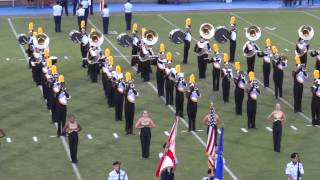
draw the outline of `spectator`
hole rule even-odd
[[[120,161],[115,161],[113,164],[114,170],[109,173],[108,180],[128,180],[128,177],[125,171],[120,169],[121,163]]]

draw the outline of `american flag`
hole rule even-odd
[[[216,148],[215,141],[216,143],[216,132],[215,132],[217,128],[216,129],[215,115],[215,111],[213,106],[211,103],[210,112],[210,117],[208,125],[209,127],[207,142],[206,152],[208,156],[208,163],[209,167],[214,167],[214,159]]]
[[[104,0],[100,0],[100,9],[101,13],[104,7],[105,1]]]

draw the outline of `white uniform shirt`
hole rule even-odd
[[[76,13],[78,17],[79,16],[85,16],[85,9],[81,8],[79,8]]]
[[[88,0],[88,5],[91,6],[92,4],[92,0]]]
[[[299,180],[297,179],[298,171],[298,163],[294,164],[293,163],[293,162],[291,162],[287,164],[285,172],[286,175],[290,175],[294,177],[292,178],[295,180]],[[301,176],[302,175],[304,174],[304,171],[302,163],[299,163],[299,168]],[[289,178],[287,179],[289,180]]]
[[[115,170],[114,170],[110,172],[109,175],[108,180],[128,180],[128,177],[125,171],[121,170],[120,171],[118,174]]]
[[[61,16],[62,14],[62,6],[61,6],[57,4],[53,6],[53,16]]]
[[[186,33],[185,40],[186,40],[190,42],[191,42],[192,37],[190,32],[186,32],[185,35]]]
[[[102,11],[102,17],[109,17],[109,8],[104,8]]]
[[[124,4],[124,7],[125,13],[131,13],[132,11],[133,5],[129,2],[128,2]]]
[[[82,5],[84,9],[87,9],[89,7],[89,3],[88,0],[85,0],[81,2]]]

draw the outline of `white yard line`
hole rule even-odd
[[[272,129],[272,127],[271,129],[268,125],[267,127],[264,127],[270,132],[274,131]]]
[[[113,135],[115,139],[118,139],[119,137],[117,133],[113,133],[112,135]]]
[[[76,164],[72,163],[72,165],[73,171],[77,178],[77,180],[82,180],[82,178],[79,172],[79,170]],[[69,157],[70,160],[70,154],[68,146],[64,137],[62,135],[60,138],[62,142],[68,157]],[[10,18],[8,18],[8,22],[15,37],[15,38],[17,37],[17,33]],[[21,50],[24,55],[26,61],[28,64],[27,60],[28,60],[27,54],[26,54],[24,49],[22,45],[19,45]]]
[[[104,34],[104,39],[112,46],[114,50],[116,50],[119,55],[121,55],[124,60],[129,64],[130,64],[130,62],[128,58],[124,56],[124,55]],[[229,166],[224,165],[224,168],[232,178],[234,180],[238,180],[238,179],[235,175],[228,167]],[[206,147],[206,143],[200,138],[198,134],[192,131],[191,132],[201,144],[205,147]],[[88,21],[88,23],[92,25],[96,30],[101,32],[92,22],[89,18]],[[155,86],[150,82],[148,82],[148,83],[155,92],[157,92],[157,90]],[[188,127],[188,123],[182,118],[180,118],[182,123],[187,127]],[[170,109],[174,112],[175,112],[175,109],[171,106],[169,106]],[[161,98],[165,103],[165,100],[162,96]],[[135,66],[134,68],[133,66],[132,68],[136,70]]]
[[[290,128],[296,131],[299,129],[293,125],[289,126],[292,127]]]
[[[249,131],[245,128],[240,128],[242,132],[247,133]]]

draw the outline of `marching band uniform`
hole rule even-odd
[[[207,62],[209,63],[213,63],[212,75],[213,85],[213,90],[215,91],[219,91],[219,86],[221,70],[220,63],[221,65],[222,58],[219,52],[219,48],[217,44],[213,44],[214,54],[212,58]]]
[[[89,45],[89,39],[87,34],[85,30],[85,21],[81,21],[82,25],[81,25],[82,27],[81,32],[82,36],[81,40],[80,47],[82,58],[82,67],[85,68],[89,65],[88,64],[87,57],[90,46]]]
[[[141,43],[137,33],[138,33],[137,28],[137,24],[134,24],[133,27],[132,48],[132,53],[131,51],[132,57],[131,62],[131,66],[135,66],[134,65],[139,63],[139,55],[138,57],[139,47],[140,43]]]
[[[257,82],[258,81],[254,80],[254,75],[253,73],[253,77],[250,77],[251,75],[252,76],[249,72],[249,76],[249,78],[252,80],[249,82],[249,86],[247,90],[248,95],[247,104],[247,111],[248,125],[248,129],[254,128],[255,129],[256,127],[255,122],[256,118],[257,104],[257,98],[260,93],[259,86],[258,88]]]
[[[41,60],[42,62],[42,50],[37,48],[34,48],[34,49],[31,59],[31,65],[33,81],[36,83],[36,87],[37,86],[41,85],[41,79],[40,79],[42,71]]]
[[[197,109],[197,105],[198,99],[199,99],[201,95],[197,87],[195,87],[195,78],[193,74],[191,74],[189,79],[189,89],[186,94],[187,96],[187,113],[189,121],[188,131],[195,131],[196,129],[196,125],[195,120],[196,122]]]
[[[67,132],[68,133],[69,147],[70,151],[70,155],[72,163],[76,163],[78,162],[77,158],[78,140],[78,132],[82,129],[80,125],[75,119],[75,117],[70,117],[74,119],[73,120],[69,120],[66,124],[63,129],[63,132]]]
[[[297,66],[297,70],[292,72],[292,74],[294,81],[293,93],[294,95],[294,111],[297,112],[302,112],[302,107],[301,107],[303,91],[303,86],[304,78],[305,80],[308,76],[306,72],[305,71],[305,65],[303,64],[298,63]],[[298,58],[299,58],[299,56],[295,56]]]
[[[113,74],[116,72],[112,70],[112,64],[109,64],[109,68],[107,72],[106,70],[107,79],[106,80],[106,91],[107,101],[109,108],[115,106],[115,101],[114,103],[115,97],[114,99],[115,89],[113,87],[113,77],[112,73]]]
[[[242,106],[244,95],[244,90],[246,83],[246,82],[243,71],[238,71],[237,75],[238,76],[234,78],[234,82],[236,87],[235,88],[234,94],[235,100],[235,110],[237,115],[242,115]]]
[[[30,22],[29,25],[30,26],[29,29],[29,34],[28,49],[27,47],[26,52],[28,56],[28,60],[29,68],[32,68],[31,61],[33,52],[34,44],[33,42],[34,38],[33,38],[36,34],[37,33],[33,31],[33,23]]]
[[[315,69],[318,70],[320,70],[320,51],[318,50],[314,50],[316,51],[313,51],[310,53],[311,57],[316,57]]]
[[[283,70],[287,65],[287,61],[285,57],[280,55],[281,54],[275,53],[274,52],[272,60],[273,68],[273,79],[275,86],[275,97],[278,98],[278,96],[282,97],[282,91],[283,77],[284,73]]]
[[[167,61],[166,58],[162,57],[164,56],[163,52],[161,55],[160,53],[160,57],[157,60],[157,67],[156,74],[157,88],[158,96],[164,96],[164,91],[165,75],[165,66]]]
[[[256,54],[255,52],[260,49],[259,48],[255,42],[253,41],[247,41],[244,46],[244,48],[243,46],[244,51],[247,61],[247,72],[253,71],[254,73],[255,58]]]
[[[100,71],[100,47],[95,46],[91,46],[89,50],[88,68],[88,72],[90,76],[91,81],[93,82],[97,82],[97,77]]]
[[[171,67],[171,59],[170,61],[167,57],[168,61],[167,66],[165,70],[166,75],[165,76],[165,91],[166,105],[173,105],[173,93],[175,81],[175,69]]]
[[[236,22],[236,18],[235,16],[231,16],[230,21],[230,36],[229,40],[230,42],[230,61],[231,63],[234,62],[235,58],[236,45],[237,33]]]
[[[111,74],[110,67],[112,70],[112,66],[113,65],[109,66],[110,50],[107,48],[105,50],[105,54],[101,59],[102,68],[100,69],[102,70],[101,75],[101,80],[103,87],[105,98],[108,98],[108,92],[107,86],[108,74],[107,74],[108,72],[110,76]]]
[[[318,125],[320,125],[320,85],[319,74],[319,70],[315,70],[314,74],[314,78],[315,78],[314,84],[311,88],[312,96],[311,108],[312,118],[312,124],[313,126]],[[318,73],[315,73],[316,72]],[[315,75],[316,74],[318,75]]]
[[[190,30],[191,26],[190,24],[188,25],[186,21],[186,29],[184,43],[184,49],[183,64],[187,64],[188,60],[188,55],[189,51],[192,38],[192,36]]]
[[[178,77],[178,81],[177,81],[175,86],[176,86],[175,100],[176,110],[176,116],[178,116],[183,117],[183,113],[184,99],[184,94],[186,86],[187,86],[184,80],[184,73],[178,71],[176,66],[177,75]],[[179,66],[180,69],[180,65],[176,65]]]
[[[211,51],[210,45],[208,41],[201,37],[200,36],[200,40],[197,43],[193,51],[197,53],[198,65],[199,75],[199,79],[204,79],[206,77],[206,73],[208,57],[208,51]]]
[[[54,78],[53,77],[52,86],[52,99],[51,99],[52,101],[51,106],[52,104],[51,108],[52,122],[57,122],[56,114],[57,106],[57,94],[60,90],[60,84],[58,80],[58,74],[56,73],[54,73],[55,66],[54,66],[50,69],[52,69],[52,74]]]
[[[224,67],[221,71],[222,83],[223,100],[225,103],[229,102],[230,88],[230,81],[233,77],[232,69],[228,67],[228,62],[225,62]]]
[[[140,65],[141,78],[143,78],[144,82],[148,81],[150,80],[151,66],[151,62],[150,56],[154,55],[153,54],[152,48],[147,46],[145,43],[142,43],[140,55],[141,59],[140,61],[141,61],[139,65]]]
[[[125,128],[126,134],[132,134],[133,132],[133,123],[135,111],[135,97],[139,95],[137,91],[134,88],[133,80],[131,80],[131,74],[129,75],[128,76],[126,72],[126,76],[127,86],[125,92],[125,103],[124,107],[126,124]]]
[[[118,121],[122,121],[123,106],[124,98],[125,84],[123,81],[123,75],[121,72],[120,66],[117,66],[116,69],[116,74],[114,77],[116,81],[114,84],[114,94],[115,112],[115,120]]]
[[[264,87],[269,87],[269,78],[271,70],[271,63],[272,52],[271,45],[271,41],[268,37],[268,39],[266,39],[266,49],[264,51],[257,53],[258,57],[262,57],[263,59],[263,79]]]
[[[309,45],[308,42],[300,38],[299,37],[298,42],[296,45],[295,54],[299,56],[300,58],[301,64],[303,64],[307,65],[307,58],[308,54],[307,53],[309,49]]]
[[[59,136],[63,135],[64,137],[64,133],[62,131],[63,127],[64,127],[66,122],[67,108],[67,102],[71,97],[67,92],[65,89],[64,84],[64,78],[61,74],[59,77],[60,89],[56,96],[57,99],[56,104],[56,121],[58,122],[58,126],[57,135]]]

